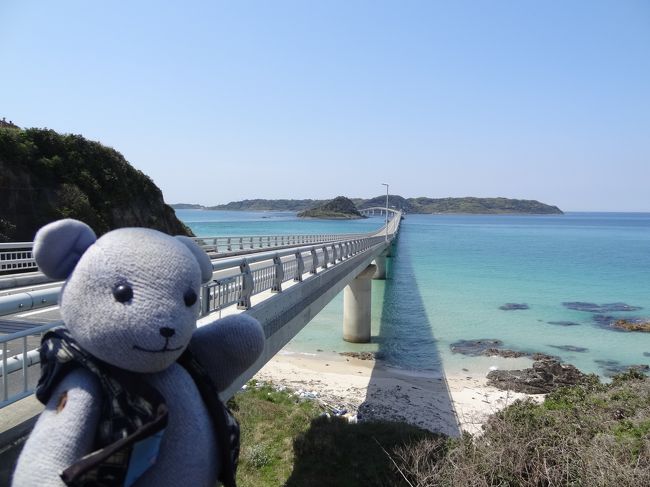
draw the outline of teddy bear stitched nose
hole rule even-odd
[[[161,327],[159,331],[162,336],[166,338],[170,338],[171,337],[175,334],[175,330],[173,328],[165,327]]]

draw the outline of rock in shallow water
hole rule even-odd
[[[563,364],[556,360],[550,359],[535,361],[531,368],[520,370],[498,370],[489,372],[487,376],[488,380],[488,384],[503,390],[507,390],[531,394],[542,394],[550,392],[560,387],[575,385],[582,383],[587,376],[578,370],[575,366],[568,364]]]
[[[621,329],[628,331],[646,332],[650,332],[650,319],[618,319],[611,325],[616,328]]]
[[[529,309],[529,306],[525,303],[507,303],[499,307],[499,309],[508,311],[509,310],[525,310]]]
[[[529,353],[515,350],[508,349],[488,348],[483,351],[482,355],[489,356],[498,356],[506,358],[517,358],[530,355]]]
[[[482,356],[487,349],[500,347],[504,343],[500,340],[496,339],[476,339],[472,340],[459,340],[451,344],[450,348],[452,352],[470,356]]]
[[[595,314],[592,318],[595,323],[600,326],[613,331],[626,332],[632,331],[635,332],[650,332],[650,319],[646,318],[633,318],[621,319],[609,315]]]
[[[598,364],[606,377],[612,377],[618,374],[627,372],[631,370],[635,370],[642,373],[646,373],[650,371],[650,367],[646,364],[626,365],[622,365],[619,361],[613,360],[609,360],[597,359],[593,361]]]
[[[561,350],[572,352],[587,352],[588,350],[587,348],[583,347],[576,346],[570,345],[548,345],[551,347]]]
[[[560,326],[566,326],[564,327],[571,326],[577,326],[581,324],[576,322],[570,321],[550,321],[546,323]]]
[[[452,352],[474,357],[481,356],[498,356],[508,358],[530,357],[534,360],[539,360],[555,358],[543,353],[535,352],[528,352],[516,350],[499,348],[504,343],[500,340],[496,339],[475,339],[473,340],[460,340],[451,344],[450,348]]]
[[[607,313],[625,311],[637,311],[641,309],[641,307],[629,305],[628,304],[619,302],[615,303],[609,303],[600,305],[595,303],[581,302],[564,302],[563,305],[567,308],[573,310],[590,312],[595,313]]]

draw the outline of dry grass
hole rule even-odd
[[[519,401],[491,417],[480,436],[465,435],[459,439],[425,439],[415,444],[399,448],[394,453],[399,465],[414,486],[632,486],[650,486],[650,381],[634,371],[617,378],[609,385],[603,385],[593,379],[586,385],[554,391],[541,405],[528,401]]]

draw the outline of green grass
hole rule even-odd
[[[315,401],[299,399],[289,391],[277,391],[271,386],[252,383],[246,390],[239,393],[228,403],[241,424],[241,451],[237,479],[240,487],[265,486],[390,486],[407,485],[385,452],[394,452],[397,447],[405,447],[424,438],[434,438],[438,436],[415,427],[401,423],[375,422],[351,424],[342,418],[320,416],[326,410]]]
[[[316,402],[299,400],[288,391],[280,392],[268,386],[252,387],[236,396],[231,403],[242,424],[242,453],[238,477],[240,486],[419,486],[633,486],[650,485],[650,379],[633,371],[616,377],[610,384],[602,384],[594,377],[582,385],[558,390],[548,395],[544,402],[518,401],[489,418],[481,435],[451,439],[401,423],[375,422],[351,424],[341,418],[321,417],[323,410]]]
[[[282,486],[291,473],[294,459],[292,446],[293,438],[307,429],[312,419],[319,416],[323,411],[317,403],[312,401],[300,401],[288,392],[280,392],[269,386],[257,386],[251,382],[251,387],[235,396],[229,405],[242,426],[240,461],[238,471],[238,484],[242,486]]]

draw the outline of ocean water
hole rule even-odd
[[[376,351],[392,365],[414,370],[459,372],[463,369],[503,362],[487,358],[475,358],[452,353],[449,346],[459,339],[501,339],[504,348],[542,352],[555,355],[587,372],[608,374],[608,367],[650,363],[650,334],[615,331],[597,322],[599,315],[634,318],[650,318],[650,213],[569,213],[565,215],[534,216],[408,215],[404,221],[389,266],[389,280],[373,282],[373,343],[361,345],[343,342],[341,338],[342,316],[342,294],[334,300],[288,345],[291,349],[304,352],[369,350]],[[298,220],[293,213],[259,212],[220,212],[185,210],[176,212],[199,236],[338,232],[353,233],[374,230],[383,224],[382,218],[353,221]],[[641,310],[598,313],[568,309],[563,303],[580,301],[598,304],[624,302]],[[498,308],[506,303],[526,304],[529,309],[505,311]],[[568,351],[557,347],[580,347],[586,351]],[[572,322],[572,327],[548,322]]]

